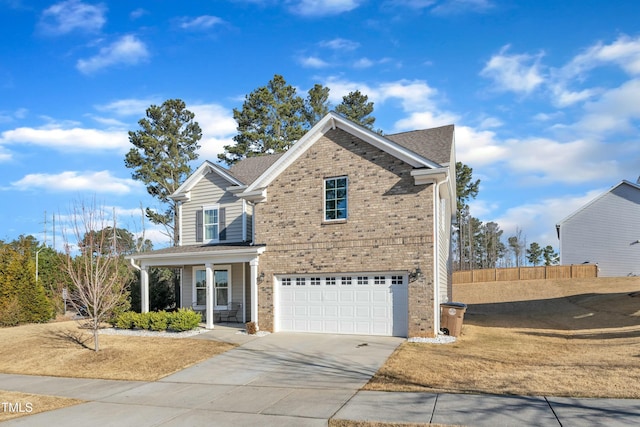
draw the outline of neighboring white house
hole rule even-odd
[[[556,225],[560,246],[560,261],[562,265],[589,263],[597,263],[599,267],[599,276],[619,276],[640,275],[640,184],[624,180],[565,218]]]

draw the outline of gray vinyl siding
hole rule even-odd
[[[451,297],[450,286],[451,288],[450,265],[450,259],[451,255],[450,246],[451,234],[449,205],[446,199],[440,199],[440,217],[437,222],[438,230],[438,257],[437,264],[439,271],[439,282],[438,280],[440,303],[448,302]]]
[[[191,266],[185,266],[182,270],[182,297],[181,302],[183,307],[187,308],[192,307],[193,303],[193,271]]]
[[[226,218],[226,240],[220,242],[223,243],[243,242],[243,205],[242,200],[229,192],[224,190],[232,184],[215,173],[209,173],[198,182],[191,190],[191,197],[189,201],[183,203],[182,208],[182,245],[190,245],[198,243],[196,240],[196,212],[200,210],[205,206],[217,205],[221,208],[225,208]],[[219,230],[222,230],[223,224]]]
[[[251,319],[250,312],[251,307],[250,288],[250,267],[248,263],[236,263],[231,265],[231,303],[241,303],[247,310],[247,321]],[[190,265],[183,268],[182,307],[192,307],[194,298],[193,293],[193,271],[194,267],[205,269],[203,265],[199,266],[194,266]],[[239,311],[238,320],[242,322],[241,311]],[[243,286],[245,290],[244,299],[243,298]]]
[[[603,277],[636,275],[640,275],[640,243],[637,243],[640,238],[640,190],[630,185],[623,183],[566,218],[560,225],[560,249],[561,261],[563,265],[588,263],[597,263],[599,267],[599,275]]]

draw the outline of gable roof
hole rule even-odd
[[[416,130],[395,134],[385,135],[386,138],[428,159],[435,161],[441,165],[449,164],[451,157],[452,144],[454,136],[454,125],[447,125],[440,127],[422,130]]]
[[[559,234],[560,226],[578,214],[594,204],[601,199],[621,186],[626,185],[640,192],[640,183],[633,183],[627,180],[623,180],[606,191],[596,197],[557,223],[556,227]]]
[[[254,181],[267,169],[285,153],[279,153],[277,154],[271,154],[248,157],[232,165],[228,171],[232,175],[239,180],[248,185]]]
[[[446,164],[450,161],[451,152],[453,144],[453,126],[446,126],[432,130],[408,132],[385,137],[359,125],[334,112],[330,112],[287,151],[253,181],[248,185],[243,194],[248,195],[267,187],[276,177],[297,159],[329,130],[339,128],[407,163],[416,168],[438,169],[444,166],[438,162],[426,156],[427,154],[436,156],[441,162],[446,156]],[[429,144],[420,143],[420,139],[428,135],[435,136],[438,141],[433,149],[425,146]],[[448,142],[446,136],[450,136]],[[443,155],[446,150],[447,156]]]
[[[189,200],[191,189],[204,177],[209,173],[215,173],[224,179],[228,181],[231,186],[240,186],[244,184],[240,180],[229,173],[229,171],[207,160],[193,172],[177,190],[172,194],[169,197],[177,201],[182,201]]]

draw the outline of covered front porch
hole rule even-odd
[[[149,269],[153,267],[180,269],[180,288],[178,306],[184,308],[191,308],[204,314],[206,328],[213,329],[215,323],[226,322],[244,323],[250,321],[258,323],[258,301],[259,257],[265,250],[265,246],[255,246],[248,244],[236,245],[201,245],[181,246],[129,255],[130,262],[140,272],[141,294],[141,312],[149,312]]]

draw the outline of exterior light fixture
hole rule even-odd
[[[409,280],[410,282],[414,282],[422,278],[423,274],[420,268],[421,267],[417,267],[414,271],[409,273]]]

